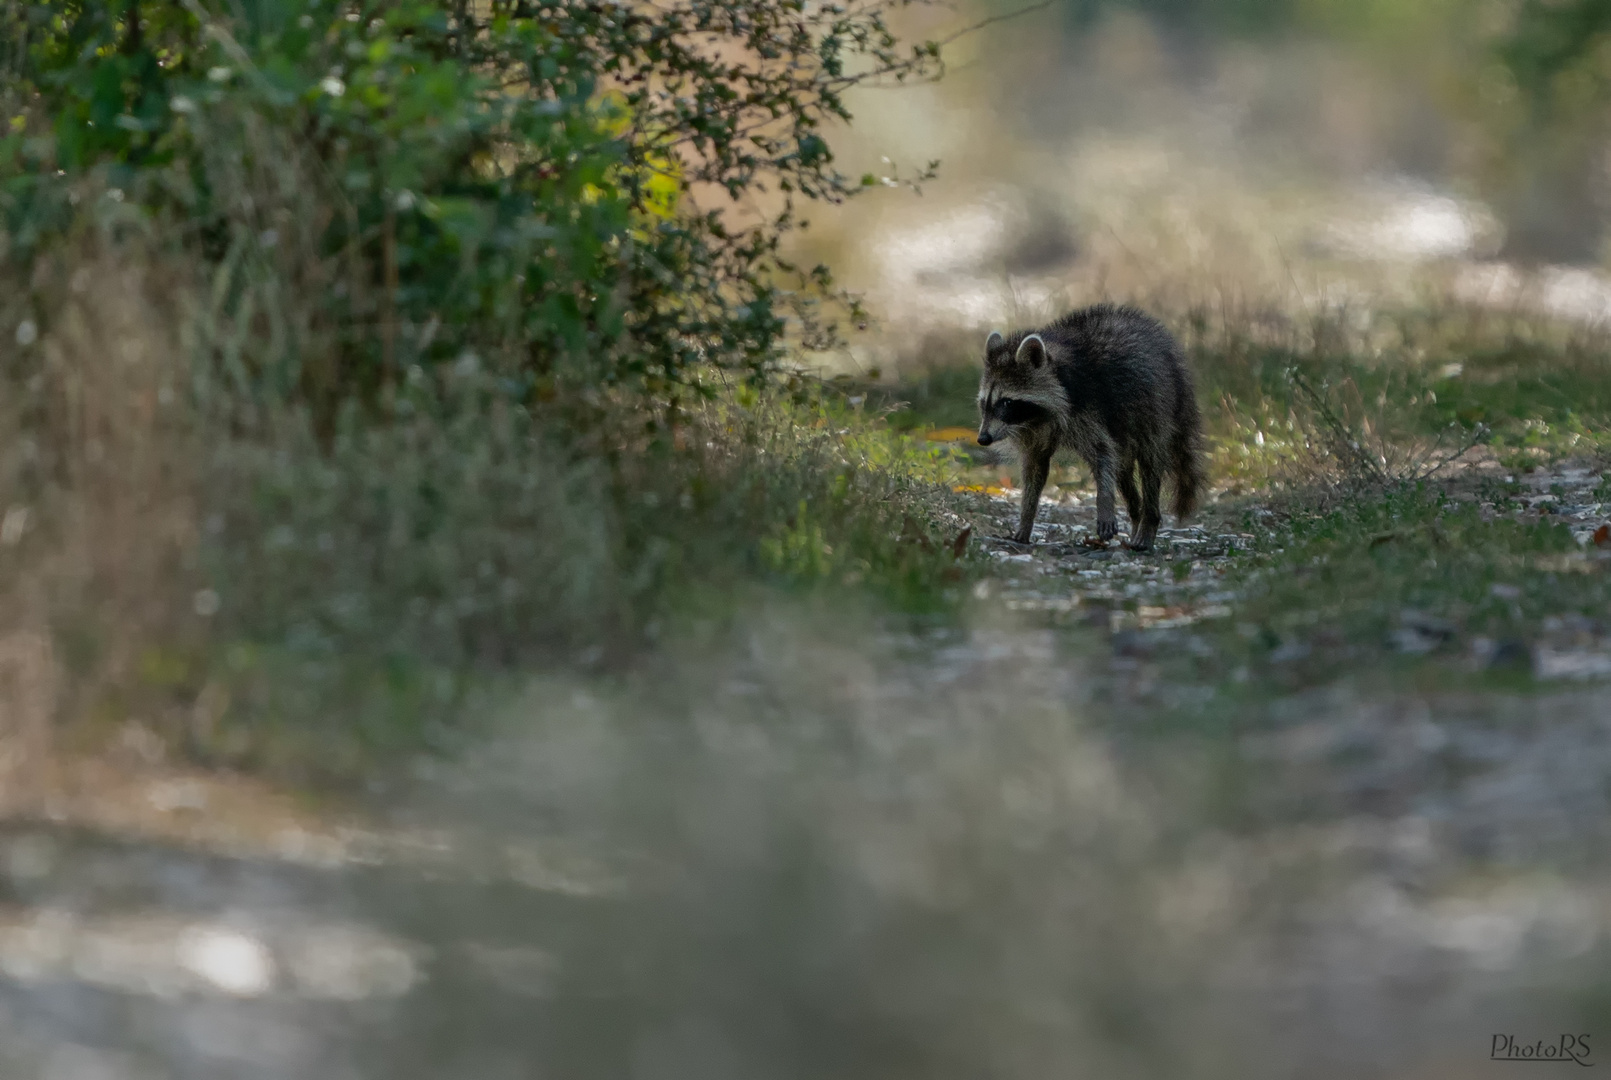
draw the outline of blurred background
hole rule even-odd
[[[1179,310],[1308,312],[1450,299],[1502,309],[1525,307],[1591,323],[1605,314],[1606,131],[1605,12],[1597,3],[1383,2],[1055,2],[967,34],[945,48],[947,78],[929,86],[855,91],[856,125],[838,144],[855,169],[886,177],[939,158],[944,170],[918,200],[896,191],[862,200],[817,226],[815,242],[899,333],[875,347],[916,357],[924,334],[963,325],[972,330],[1040,318],[1068,303],[1113,297]],[[1013,11],[1009,4],[921,9],[907,17],[936,38]]]

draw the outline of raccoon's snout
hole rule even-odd
[[[981,431],[977,437],[977,441],[980,446],[989,446],[997,439],[986,431]]]

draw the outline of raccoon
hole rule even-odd
[[[1028,543],[1053,453],[1061,447],[1076,451],[1091,468],[1097,488],[1097,536],[1105,542],[1117,535],[1115,488],[1122,495],[1132,523],[1127,546],[1141,552],[1151,548],[1161,521],[1160,490],[1166,477],[1173,482],[1175,515],[1183,520],[1193,512],[1205,482],[1201,458],[1201,422],[1192,379],[1180,346],[1160,322],[1134,308],[1104,304],[1075,311],[1038,330],[989,334],[978,401],[982,418],[977,442],[984,447],[1005,439],[1017,446],[1023,467],[1021,514],[1013,541]]]

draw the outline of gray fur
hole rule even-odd
[[[1062,447],[1075,451],[1091,468],[1097,487],[1097,536],[1106,541],[1117,534],[1115,492],[1123,497],[1131,520],[1130,548],[1149,550],[1161,522],[1160,493],[1165,478],[1174,483],[1174,511],[1181,520],[1192,514],[1205,481],[1201,458],[1201,423],[1191,375],[1179,344],[1159,322],[1136,309],[1105,304],[1075,311],[1040,329],[989,337],[979,395],[981,446],[1006,438],[1016,446],[1023,460],[1023,494],[1019,526],[1012,539],[1028,543],[1053,453]]]

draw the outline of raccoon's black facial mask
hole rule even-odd
[[[991,411],[993,417],[1002,423],[1011,426],[1019,426],[1049,419],[1049,412],[1040,405],[1027,401],[1006,397],[996,401]]]

